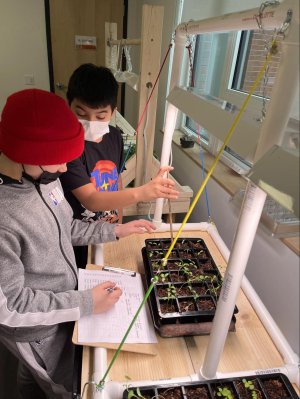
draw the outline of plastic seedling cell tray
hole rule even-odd
[[[171,244],[170,239],[149,239],[145,241],[145,246],[142,250],[145,270],[146,286],[150,285],[153,278],[158,276],[158,281],[150,294],[149,301],[152,318],[155,326],[161,336],[166,337],[209,334],[222,284],[222,277],[203,239],[193,238],[184,238],[177,241],[164,267],[163,261]],[[235,316],[233,315],[229,331],[235,331]],[[238,311],[236,307],[234,313]]]
[[[137,396],[146,399],[218,399],[222,398],[241,399],[253,399],[253,397],[257,399],[295,399],[299,398],[292,385],[286,376],[280,373],[275,373],[256,376],[256,375],[226,379],[217,379],[213,380],[180,384],[165,384],[153,386],[141,387],[131,387],[123,392],[123,399],[128,399],[131,392],[135,393],[139,392],[142,396]],[[254,391],[257,396],[253,396]]]

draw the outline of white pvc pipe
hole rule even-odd
[[[94,258],[92,259],[92,263],[98,265],[104,265],[104,257],[103,244],[97,244],[95,245],[94,246]]]
[[[203,222],[199,223],[186,223],[183,227],[183,231],[207,231],[210,225],[210,224],[206,222]],[[155,231],[155,233],[168,232],[170,232],[170,224],[166,223],[162,223]],[[173,231],[178,231],[182,224],[178,223],[173,223],[172,226]]]
[[[235,31],[244,30],[251,30],[258,29],[258,25],[254,16],[258,16],[258,8],[254,8],[246,11],[231,13],[198,21],[192,21],[180,24],[176,29],[176,34],[182,37],[186,37],[187,34],[194,35],[202,33]],[[264,29],[273,29],[281,26],[287,15],[288,9],[293,9],[297,12],[297,0],[284,0],[279,5],[265,8],[263,14],[262,23]]]
[[[161,167],[169,165],[170,156],[170,152],[173,134],[174,133],[178,109],[172,105],[173,104],[168,103],[165,129],[164,133],[163,142],[162,152],[160,165]],[[161,220],[164,199],[159,197],[156,201],[156,205],[154,214],[153,223],[157,226],[161,225],[162,218]]]
[[[204,378],[210,379],[215,377],[217,369],[224,346],[240,287],[259,222],[266,197],[266,193],[256,186],[249,182],[247,186],[235,237],[232,251],[230,255],[228,264],[225,275],[213,322],[209,341],[203,365],[200,372]]]
[[[92,381],[96,382],[98,384],[102,378],[104,374],[107,369],[107,349],[99,347],[95,347],[94,350],[93,364],[93,368]],[[106,390],[99,391],[93,385],[93,398],[96,399],[107,399],[110,397],[106,395]]]

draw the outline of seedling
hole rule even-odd
[[[141,399],[145,399],[145,398],[141,393],[139,388],[135,388],[137,389],[135,391],[131,389],[128,390],[128,394],[127,398],[129,399],[136,398]]]
[[[169,283],[169,285],[167,289],[167,296],[168,300],[173,299],[177,298],[176,297],[176,288],[174,287],[175,286]]]
[[[246,389],[250,391],[251,391],[251,395],[252,399],[256,399],[258,398],[257,393],[255,389],[255,387],[252,381],[250,380],[242,379],[243,384],[245,388]]]
[[[233,396],[231,390],[226,387],[223,388],[219,387],[218,389],[217,396],[220,397],[226,398],[229,399],[233,399]]]
[[[151,252],[150,250],[148,254],[149,258],[160,258],[158,257],[162,258],[164,253],[162,252],[164,251],[158,250],[152,250]]]

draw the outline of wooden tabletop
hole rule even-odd
[[[132,381],[166,379],[178,377],[183,377],[199,372],[203,362],[208,342],[210,336],[199,336],[175,338],[162,338],[158,336],[158,352],[156,356],[125,352],[121,352],[113,366],[110,373],[110,379],[117,381],[126,381],[127,375]],[[218,369],[219,372],[229,372],[273,368],[283,366],[283,360],[241,289],[236,303],[240,313],[237,314],[236,331],[228,334],[223,353],[221,357]],[[145,239],[152,238],[168,237],[168,233],[155,233],[150,235],[146,234],[131,236],[112,243],[104,244],[104,264],[134,270],[143,273],[143,263],[141,250],[145,245]],[[181,237],[193,237],[202,238],[205,242],[222,274],[226,267],[225,261],[207,232],[182,232]],[[82,387],[90,378],[93,372],[92,368],[93,348],[84,347],[82,369]],[[108,350],[108,363],[114,354],[113,350]],[[89,389],[83,399],[90,398]]]

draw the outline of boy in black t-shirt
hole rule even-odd
[[[122,187],[120,172],[124,161],[122,136],[120,130],[108,125],[117,105],[118,83],[109,69],[91,64],[83,64],[74,71],[69,81],[67,93],[67,97],[70,107],[84,127],[85,133],[85,148],[83,154],[77,159],[68,164],[68,170],[61,178],[66,197],[73,209],[75,218],[89,220],[101,219],[113,223],[121,221],[121,212],[116,209],[139,202],[150,201],[157,198],[177,199],[178,191],[174,190],[174,182],[170,179],[162,178],[164,173],[171,170],[171,167],[165,167],[161,169],[156,177],[148,183],[142,186],[119,191]],[[87,260],[87,247],[74,247],[76,259],[78,267],[85,267]]]

